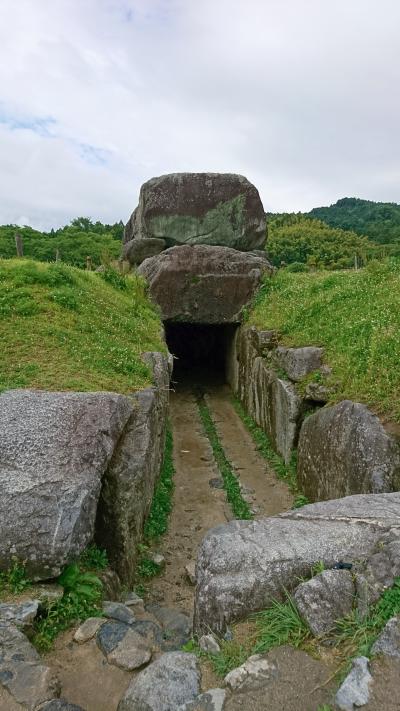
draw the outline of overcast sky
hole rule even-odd
[[[127,218],[136,204],[140,183],[155,175],[180,171],[239,172],[257,185],[266,211],[297,211],[331,203],[346,195],[400,203],[400,0],[0,0],[0,223],[30,224],[39,228],[57,227],[79,214],[109,222]]]

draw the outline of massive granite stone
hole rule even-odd
[[[221,245],[245,251],[263,249],[266,239],[266,220],[264,211],[257,189],[243,176],[232,174],[206,173],[176,173],[153,178],[142,185],[140,192],[139,203],[125,227],[124,242],[128,242],[133,239],[156,238],[165,240],[167,247],[182,244],[196,244]]]
[[[200,245],[194,246],[185,245],[169,248],[157,256],[145,260],[137,270],[148,280],[151,298],[159,305],[163,320],[210,324],[235,323],[241,321],[243,307],[249,304],[259,287],[264,274],[271,274],[273,270],[267,259],[226,247]]]
[[[395,491],[400,488],[400,446],[397,438],[387,432],[377,417],[362,404],[346,400],[331,407],[325,407],[306,419],[301,428],[298,451],[298,480],[301,489],[311,501],[323,500],[360,493],[375,493]]]
[[[198,634],[211,631],[222,633],[229,623],[245,618],[250,613],[265,608],[275,599],[283,599],[285,590],[291,591],[298,584],[299,578],[309,576],[313,565],[322,561],[327,569],[339,561],[356,561],[368,558],[378,542],[389,531],[400,528],[400,492],[376,495],[362,495],[313,504],[272,518],[266,518],[253,521],[233,521],[210,530],[203,540],[198,555],[196,570],[195,630]]]
[[[111,564],[125,584],[131,582],[136,564],[138,543],[140,542],[145,519],[149,512],[156,482],[160,472],[164,452],[165,434],[168,410],[170,365],[166,356],[160,353],[148,353],[143,357],[153,370],[154,386],[138,392],[132,397],[132,412],[124,433],[119,442],[104,476],[96,521],[96,540],[100,547],[105,547]]]
[[[11,564],[14,556],[25,563],[28,574],[35,579],[45,579],[58,575],[64,564],[82,551],[93,536],[96,511],[101,485],[101,479],[110,461],[116,445],[133,411],[133,404],[129,398],[118,394],[105,392],[98,393],[46,392],[28,390],[14,390],[3,393],[0,398],[0,569],[7,569]]]
[[[260,332],[253,328],[241,327],[236,335],[232,344],[228,358],[227,379],[233,390],[238,396],[246,410],[269,437],[275,450],[283,457],[286,463],[290,462],[291,454],[297,442],[302,412],[302,401],[297,392],[293,383],[288,380],[280,378],[271,365],[271,360],[267,361],[264,356],[273,351],[276,344],[276,334],[272,332]]]

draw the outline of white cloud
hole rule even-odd
[[[0,13],[0,223],[25,219],[36,226],[51,227],[82,214],[107,221],[127,218],[135,205],[140,184],[152,175],[183,170],[241,171],[259,187],[266,210],[297,210],[328,203],[344,195],[399,201],[400,143],[398,136],[400,97],[398,90],[400,70],[398,35],[400,4],[395,0],[338,0],[334,3],[313,0],[90,0],[1,0]]]

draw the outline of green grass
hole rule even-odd
[[[268,652],[272,648],[286,644],[289,644],[297,648],[303,645],[306,640],[310,638],[310,631],[308,627],[301,617],[295,605],[290,596],[286,593],[286,600],[283,602],[274,601],[270,608],[254,615],[257,627],[257,639],[252,652],[253,654],[258,653],[263,654]]]
[[[151,384],[151,372],[140,357],[143,352],[151,350],[166,350],[161,335],[161,323],[157,312],[147,298],[143,281],[136,276],[123,276],[109,268],[103,273],[88,272],[59,263],[47,264],[26,260],[0,260],[0,390],[16,388],[87,391],[106,390],[127,393]]]
[[[5,596],[18,594],[32,586],[32,582],[27,575],[24,567],[16,558],[9,570],[0,572],[0,600]]]
[[[365,403],[378,413],[400,422],[400,370],[398,366],[400,359],[400,261],[393,260],[384,263],[370,262],[365,269],[358,271],[303,273],[296,274],[281,270],[274,278],[266,280],[257,298],[249,319],[250,323],[261,329],[277,329],[284,344],[297,346],[314,345],[324,346],[326,353],[325,361],[334,369],[330,380],[335,386],[334,402],[347,398]]]
[[[167,427],[164,456],[159,479],[154,492],[151,508],[144,527],[143,543],[139,547],[139,559],[136,571],[136,592],[141,596],[146,593],[146,581],[159,574],[161,570],[160,566],[146,556],[148,550],[150,545],[155,542],[167,531],[169,519],[173,504],[172,498],[174,487],[173,479],[175,471],[173,460],[173,441],[171,429]]]
[[[204,397],[198,397],[198,403],[199,413],[206,435],[210,442],[215,460],[223,480],[223,485],[226,493],[227,499],[230,505],[234,516],[239,519],[252,519],[253,515],[247,502],[243,499],[240,487],[240,483],[234,472],[233,468],[226,456],[222,446],[214,423],[211,414]]]
[[[296,452],[293,453],[289,464],[286,464],[281,456],[275,452],[269,439],[265,432],[256,424],[252,417],[247,414],[237,398],[233,396],[232,400],[235,410],[250,433],[254,441],[261,456],[266,460],[273,470],[277,478],[288,484],[290,490],[294,497],[293,508],[299,508],[309,502],[306,496],[302,494],[298,487],[296,472]]]

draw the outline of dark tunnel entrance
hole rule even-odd
[[[173,382],[177,385],[187,383],[212,384],[221,384],[227,382],[227,368],[232,344],[237,325],[233,324],[220,324],[216,325],[166,322],[165,327],[166,339],[169,350],[174,357]]]

